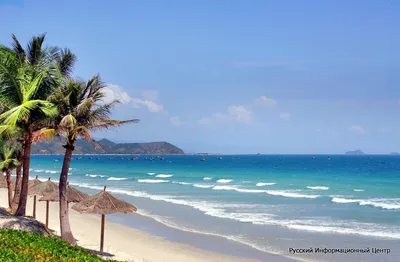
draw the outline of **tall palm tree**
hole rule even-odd
[[[69,80],[67,84],[49,99],[51,101],[58,106],[60,120],[53,123],[54,129],[47,128],[37,132],[34,140],[36,141],[42,138],[50,140],[53,135],[63,136],[65,140],[65,154],[59,182],[60,204],[60,224],[61,238],[72,245],[76,244],[75,239],[70,228],[68,212],[68,204],[66,196],[66,189],[70,164],[75,146],[76,138],[81,137],[93,142],[90,131],[105,129],[112,127],[117,127],[124,124],[140,122],[138,119],[128,120],[122,121],[110,119],[110,115],[114,106],[120,102],[117,99],[109,103],[104,103],[104,85],[99,76],[95,76],[86,82]]]
[[[6,108],[0,116],[0,134],[10,133],[10,129],[17,129],[21,131],[24,146],[22,159],[23,167],[21,190],[19,202],[15,215],[23,217],[26,213],[31,149],[33,133],[43,127],[43,121],[47,119],[56,117],[58,113],[56,107],[50,102],[46,100],[65,80],[69,76],[75,61],[75,56],[67,49],[62,50],[56,47],[43,47],[45,36],[44,34],[32,38],[28,43],[26,51],[21,45],[15,36],[12,35],[13,40],[12,47],[0,46],[0,103]]]
[[[12,193],[11,178],[12,170],[14,170],[19,164],[18,159],[17,161],[15,152],[16,153],[14,149],[14,145],[1,139],[0,142],[0,169],[1,171],[6,173],[7,186],[8,190],[8,202],[10,210],[12,207],[12,197],[13,199]]]
[[[16,168],[16,178],[15,183],[14,194],[12,202],[12,210],[14,211],[17,209],[20,197],[22,180],[22,165],[23,155],[22,151],[23,145],[23,141],[21,138],[19,142],[17,153],[17,159],[19,164]]]

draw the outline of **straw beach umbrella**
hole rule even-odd
[[[38,179],[38,176],[36,176],[35,179],[29,181],[28,186],[28,190],[32,187],[42,183],[43,182]],[[36,218],[36,199],[37,195],[35,193],[33,201],[33,218]]]
[[[89,195],[78,190],[70,186],[68,181],[67,185],[67,189],[66,191],[67,197],[67,201],[68,203],[73,202],[77,203],[89,197]],[[58,202],[60,198],[59,190],[57,187],[57,190],[52,193],[46,195],[39,199],[39,201],[45,201]]]
[[[104,186],[104,190],[95,195],[92,196],[72,206],[72,210],[73,209],[81,213],[101,214],[101,225],[100,248],[100,253],[103,254],[104,236],[105,214],[120,213],[136,212],[137,208],[129,203],[118,199],[106,191],[106,186]]]
[[[40,183],[35,185],[30,188],[29,189],[28,193],[30,196],[34,196],[39,195],[44,196],[48,194],[52,193],[58,189],[58,185],[49,180],[52,178],[48,177],[50,178],[45,182]],[[49,201],[46,201],[46,227],[48,227],[49,213]]]

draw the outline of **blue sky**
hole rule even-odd
[[[75,1],[20,1],[0,0],[0,43],[9,45],[12,32],[24,43],[34,34],[47,32],[47,44],[68,47],[78,56],[75,75],[86,79],[98,73],[108,85],[108,98],[119,97],[125,102],[117,108],[114,117],[119,119],[140,118],[142,123],[95,135],[125,142],[168,141],[190,152],[241,153],[341,153],[359,148],[368,153],[387,153],[400,150],[400,90],[399,86],[400,56],[400,2],[387,0],[375,1],[285,1],[246,0],[150,1],[103,1],[99,0]]]

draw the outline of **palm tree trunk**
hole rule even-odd
[[[73,235],[70,227],[68,211],[68,207],[67,194],[66,195],[67,189],[68,173],[74,147],[70,145],[67,145],[63,147],[67,148],[66,149],[63,162],[62,170],[60,176],[59,186],[60,202],[60,224],[61,238],[65,241],[72,245],[76,245],[76,241]]]
[[[29,174],[30,164],[30,160],[32,141],[32,134],[31,132],[27,132],[24,137],[24,146],[23,159],[23,170],[21,188],[20,198],[19,200],[18,207],[15,213],[15,216],[25,216],[26,214],[26,209],[28,193]]]
[[[18,160],[20,163],[20,164],[16,169],[16,179],[14,196],[12,202],[12,210],[16,210],[17,207],[19,202],[21,190],[21,186],[22,182],[21,180],[22,176],[22,152],[21,150],[18,154]]]
[[[12,195],[11,178],[12,171],[11,169],[7,169],[6,172],[7,185],[8,191],[8,201],[9,207],[11,210],[12,206]]]

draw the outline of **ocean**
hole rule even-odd
[[[99,156],[86,155],[82,156],[74,155],[70,170],[69,183],[89,193],[95,193],[107,186],[108,191],[138,207],[138,213],[174,229],[222,237],[250,247],[258,252],[267,252],[306,261],[400,261],[400,156],[368,155],[358,156],[336,155],[242,155],[207,156],[202,162],[199,156],[139,156],[137,160],[131,160],[132,156],[103,155]],[[62,156],[52,156],[33,156],[31,164],[31,177],[38,175],[40,179],[51,178],[57,182],[62,163]],[[373,254],[369,253],[345,254],[308,253],[294,254],[289,252],[289,248],[374,248],[390,249],[390,254]],[[122,217],[115,217],[114,220],[132,226],[137,215],[129,214]]]

